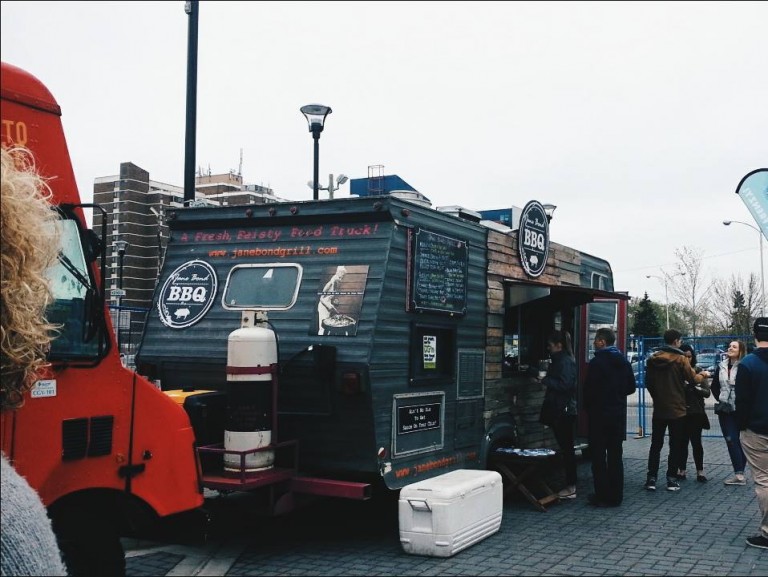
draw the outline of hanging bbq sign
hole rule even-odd
[[[518,231],[518,245],[520,262],[527,275],[531,277],[539,277],[545,269],[549,248],[549,236],[548,219],[543,205],[537,201],[533,200],[528,202],[523,209],[520,220],[520,225]]]
[[[206,262],[198,260],[193,260],[185,263],[174,270],[164,283],[158,299],[158,308],[160,320],[167,326],[174,329],[180,329],[189,327],[200,321],[210,308],[214,300],[217,290],[217,276],[211,265]]]

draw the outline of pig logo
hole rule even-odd
[[[206,314],[213,304],[217,290],[217,275],[215,270],[209,263],[199,260],[193,260],[185,263],[169,273],[162,285],[157,304],[160,321],[166,326],[173,329],[181,329],[189,327],[200,321]]]
[[[533,269],[534,268],[538,265],[538,258],[536,255],[532,255],[529,257],[529,261]]]
[[[189,316],[190,312],[190,308],[179,308],[181,309],[177,309],[174,313],[174,317],[178,319],[185,319]]]

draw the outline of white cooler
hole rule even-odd
[[[401,489],[399,499],[399,524],[401,545],[406,553],[442,557],[449,557],[497,532],[500,528],[503,508],[503,485],[501,475],[495,471],[459,469],[433,478],[408,485]]]

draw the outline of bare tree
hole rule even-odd
[[[762,291],[759,278],[751,272],[745,280],[740,274],[733,274],[728,280],[722,279],[716,279],[712,284],[711,297],[710,316],[715,325],[715,330],[723,333],[746,334],[750,332],[751,321],[761,315],[762,297]]]
[[[665,273],[674,297],[688,313],[693,336],[697,336],[697,321],[706,316],[708,309],[711,285],[707,285],[702,270],[702,249],[684,246],[675,250],[675,255],[678,260],[676,264],[676,275]]]

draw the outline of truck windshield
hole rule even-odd
[[[75,220],[59,220],[58,224],[61,243],[61,251],[57,263],[49,269],[47,274],[50,281],[54,299],[47,312],[48,321],[59,326],[57,334],[51,345],[50,356],[51,360],[93,358],[99,355],[99,339],[88,337],[89,306],[93,306],[94,291],[81,241],[81,235]]]
[[[259,308],[264,309],[288,309],[295,303],[302,275],[302,269],[298,265],[288,264],[266,264],[264,265],[240,265],[233,267],[228,277],[223,296],[223,307],[229,309]]]

